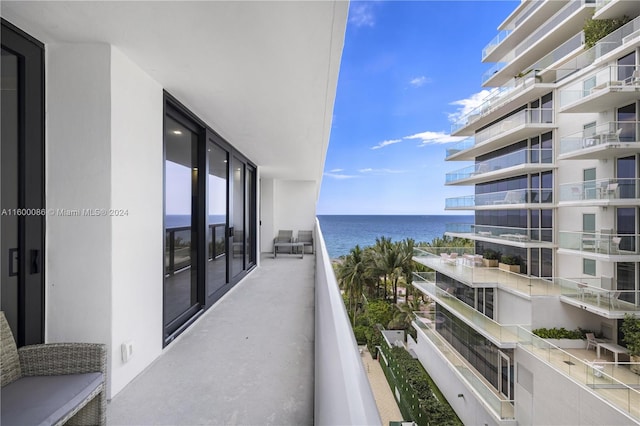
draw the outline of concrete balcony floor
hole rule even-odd
[[[314,274],[315,256],[294,257],[282,256],[276,259],[267,255],[262,257],[260,267],[255,270],[198,319],[196,323],[167,347],[159,358],[110,401],[107,412],[109,425],[194,425],[198,424],[219,425],[302,425],[313,424],[314,416]]]

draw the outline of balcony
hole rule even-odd
[[[513,142],[528,138],[555,128],[553,108],[534,108],[521,110],[486,128],[477,132],[473,146],[467,148],[447,157],[447,160],[472,160],[476,157],[490,152],[502,147],[509,142]]]
[[[507,326],[497,323],[437,286],[434,279],[430,280],[421,275],[414,273],[414,278],[412,285],[423,293],[431,298],[444,307],[500,348],[514,348],[517,341],[517,336],[513,326]]]
[[[381,424],[371,389],[355,341],[320,230],[316,226],[316,255],[300,258],[277,258],[263,255],[260,265],[213,307],[200,316],[196,323],[183,333],[141,374],[113,398],[108,407],[109,424],[263,424],[266,418],[277,424]]]
[[[638,376],[631,372],[629,368],[630,363],[615,363],[607,361],[602,363],[604,368],[599,375],[594,374],[593,364],[584,360],[593,358],[593,352],[571,349],[562,349],[535,335],[522,327],[518,327],[518,348],[526,351],[546,363],[584,389],[598,396],[617,409],[622,411],[629,419],[620,419],[615,423],[636,424],[640,421],[640,393],[638,389]],[[603,419],[595,423],[610,423],[612,418],[608,418],[609,422]]]
[[[633,290],[622,290],[603,288],[612,286],[613,279],[608,277],[600,278],[576,278],[572,279],[562,278],[555,278],[561,290],[561,301],[596,314],[609,319],[623,319],[625,314],[640,314],[640,292]]]
[[[457,237],[489,242],[518,247],[529,248],[537,247],[552,248],[555,246],[550,241],[552,237],[552,229],[548,228],[525,228],[498,226],[468,224],[456,223],[446,224],[446,235]],[[500,209],[499,205],[496,209]]]
[[[449,198],[445,199],[445,210],[489,210],[498,208],[507,209],[540,208],[552,203],[551,201],[544,202],[540,196],[546,194],[548,199],[552,200],[551,191],[542,191],[538,189],[521,189],[471,195],[459,197]]]
[[[628,104],[636,101],[640,95],[640,75],[635,66],[621,66],[616,65],[600,68],[595,72],[568,86],[560,91],[560,113],[569,113],[600,112],[614,107]]]
[[[552,282],[540,278],[504,271],[494,267],[477,266],[476,264],[465,261],[464,254],[471,255],[475,252],[473,248],[451,248],[419,247],[414,250],[413,260],[432,269],[455,279],[471,287],[497,287],[526,296],[539,296],[560,295],[560,288]],[[452,262],[443,260],[442,253],[451,253],[454,252],[458,253],[459,261]]]
[[[559,188],[559,206],[635,206],[640,205],[640,179],[599,179],[601,180],[586,181],[574,183],[561,184]]]
[[[508,25],[500,25],[504,29],[493,39],[486,45],[482,52],[482,62],[494,62],[505,56],[506,54],[524,40],[525,38],[539,27],[539,23],[545,21],[555,13],[563,6],[563,2],[552,0],[545,1],[521,2],[522,10],[517,10],[505,21]]]
[[[633,1],[623,0],[596,0],[596,10],[594,14],[594,19],[605,19],[618,18],[622,16],[633,16],[638,13],[637,3]]]
[[[610,229],[603,229],[598,232],[583,232],[559,231],[559,248],[558,253],[570,254],[575,253],[587,258],[606,261],[619,262],[636,262],[640,261],[639,239],[640,235],[636,234],[619,234]]]
[[[456,123],[452,124],[452,135],[458,136],[465,135],[473,135],[476,130],[484,126],[497,119],[507,111],[520,107],[531,99],[538,98],[553,90],[555,86],[554,84],[542,83],[537,69],[533,69],[521,77],[514,78],[507,84],[499,88],[492,90],[489,96],[484,99],[482,104],[472,110],[460,118]]]
[[[437,356],[438,361],[430,356],[420,357],[421,350],[419,343],[411,342],[409,347],[417,353],[421,363],[426,364],[423,358],[429,358],[429,365],[436,362],[445,368],[438,368],[438,371],[447,371],[447,366],[460,384],[472,390],[471,394],[473,398],[479,398],[481,403],[490,410],[496,418],[503,421],[515,418],[514,401],[508,399],[502,395],[466,360],[437,332],[436,327],[438,320],[433,313],[415,312],[415,319],[412,323],[418,334],[418,342],[422,343],[422,340],[429,343],[434,350],[433,354]],[[452,379],[447,378],[447,385],[438,382],[438,386],[444,391],[451,386]],[[513,424],[511,423],[499,423],[503,424]]]
[[[640,134],[640,122],[634,121],[626,121],[622,122],[611,122],[605,123],[560,138],[560,153],[557,159],[581,160],[586,159],[604,159],[632,155],[640,151],[640,141],[638,137]]]
[[[445,174],[445,181],[446,185],[470,185],[519,175],[547,170],[554,168],[553,159],[553,149],[523,149],[514,152],[479,162],[455,171]]]
[[[562,9],[527,33],[528,37],[522,40],[518,45],[511,49],[498,60],[504,65],[498,69],[491,69],[483,75],[482,80],[484,86],[500,86],[504,84],[513,76],[549,53],[550,47],[558,46],[581,31],[585,20],[590,17],[594,6],[593,0],[578,0],[569,2]]]

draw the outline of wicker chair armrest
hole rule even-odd
[[[18,352],[23,376],[36,376],[55,375],[76,374],[96,372],[106,373],[106,346],[102,344],[78,343],[52,343],[48,344],[30,345],[19,348]]]

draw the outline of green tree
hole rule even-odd
[[[353,327],[355,326],[356,318],[357,306],[362,294],[365,281],[365,271],[366,267],[363,252],[357,244],[337,267],[337,277],[340,287],[347,296],[349,310],[352,314]]]
[[[588,49],[592,47],[601,39],[630,21],[631,19],[626,15],[621,18],[607,19],[590,19],[586,20],[583,28],[585,41],[585,49]]]

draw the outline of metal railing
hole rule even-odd
[[[541,164],[539,163],[550,164],[553,162],[553,149],[523,149],[517,151],[482,161],[466,167],[450,172],[445,175],[445,180],[448,184],[475,176],[484,174],[511,167],[519,166],[525,164]]]
[[[640,254],[639,246],[640,238],[640,234],[619,234],[612,230],[606,230],[604,229],[598,232],[583,232],[561,231],[558,234],[558,240],[559,248],[603,255],[636,255]]]
[[[317,238],[315,277],[315,366],[314,423],[318,425],[352,424],[365,425],[382,425],[375,401],[357,346],[342,297],[338,286],[320,227],[316,218],[315,234]]]
[[[572,183],[561,184],[559,187],[559,202],[573,202],[601,200],[615,200],[640,199],[640,179],[608,178],[610,179],[602,179]]]
[[[606,89],[613,88],[617,91],[622,90],[637,90],[640,86],[640,77],[637,76],[637,67],[634,65],[613,65],[600,68],[594,73],[560,90],[560,107],[563,108],[569,105],[576,103],[589,96],[594,95]]]
[[[627,143],[640,142],[640,122],[636,121],[613,121],[600,124],[560,138],[560,154],[577,153],[583,150],[606,144],[617,144],[623,142]]]

